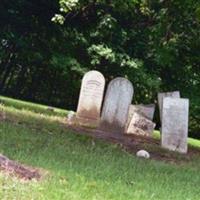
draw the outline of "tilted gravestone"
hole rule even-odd
[[[128,118],[127,122],[127,126],[128,126],[131,120],[134,113],[137,113],[145,117],[150,120],[153,120],[155,109],[155,104],[151,104],[143,105],[145,104],[141,104],[137,105],[130,105],[129,110]]]
[[[166,148],[173,151],[177,151],[183,153],[187,153],[187,145],[188,129],[188,125],[189,105],[189,100],[187,99],[166,97],[163,101],[163,108],[162,129],[162,137],[161,141],[162,147]]]
[[[105,79],[103,75],[100,72],[96,71],[88,71],[84,76],[82,80],[82,82],[77,111],[76,118],[79,124],[84,125],[88,125],[95,126],[99,123],[101,109],[104,92],[105,83]]]
[[[174,91],[172,92],[158,93],[158,102],[160,117],[160,121],[162,124],[162,116],[163,104],[163,100],[165,97],[180,98],[180,92],[178,91]]]
[[[155,122],[154,124],[152,121],[141,115],[136,112],[133,115],[128,127],[127,131],[125,132],[128,134],[134,134],[139,135],[152,136],[155,126]]]
[[[108,87],[105,98],[102,113],[100,125],[100,129],[106,131],[116,133],[120,133],[120,134],[124,133],[127,119],[128,117],[128,113],[129,107],[131,103],[133,95],[133,88],[132,83],[128,80],[124,78],[117,78],[113,80],[112,80],[108,86]]]
[[[155,109],[155,104],[146,104],[148,105],[140,104],[142,105],[138,105],[138,112],[140,113],[145,117],[151,120],[153,120]]]

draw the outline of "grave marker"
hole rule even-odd
[[[162,122],[162,116],[163,104],[163,100],[165,97],[180,98],[180,92],[178,91],[172,91],[174,92],[159,93],[158,94],[158,103],[159,107],[160,119],[161,124]]]
[[[103,98],[105,83],[105,79],[103,75],[100,72],[96,71],[88,71],[84,76],[82,80],[81,90],[80,93],[77,111],[77,116],[76,114],[77,119],[80,124],[97,125],[98,122],[100,118],[101,107]]]
[[[188,128],[188,124],[189,104],[189,100],[187,99],[166,97],[163,101],[163,108],[162,129],[162,136],[161,141],[162,147],[166,148],[173,151],[177,151],[183,153],[187,153],[187,146]]]
[[[101,118],[100,129],[104,130],[105,131],[116,133],[120,133],[120,134],[124,133],[127,119],[128,117],[128,113],[129,107],[131,103],[133,95],[133,88],[132,83],[128,80],[124,78],[117,78],[113,80],[112,80],[108,86],[108,88],[106,94]]]
[[[127,132],[127,134],[134,134],[139,135],[152,136],[155,126],[155,122],[154,124],[152,121],[141,115],[136,112],[133,115],[128,127]]]
[[[130,105],[129,110],[128,118],[127,122],[127,126],[128,126],[131,120],[133,115],[135,112],[147,118],[148,120],[149,118],[152,122],[154,116],[155,108],[155,104],[151,104],[143,105],[145,104],[141,104],[137,105]]]

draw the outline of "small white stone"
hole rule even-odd
[[[71,111],[70,111],[67,116],[69,120],[73,118],[75,116],[75,112]]]
[[[147,151],[143,150],[139,150],[136,154],[137,157],[139,157],[148,158],[146,159],[150,158],[150,155]]]
[[[72,111],[70,111],[67,116],[67,120],[69,124],[72,124],[75,117],[75,115],[76,113]]]

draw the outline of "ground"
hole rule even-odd
[[[185,156],[177,153],[175,154],[159,148],[159,135],[157,131],[152,140],[147,140],[140,138],[133,140],[137,142],[137,147],[128,152],[121,145],[115,144],[84,135],[83,132],[78,132],[65,126],[67,111],[59,109],[52,109],[44,106],[26,103],[2,97],[0,97],[1,104],[0,107],[1,114],[0,119],[0,152],[8,157],[21,163],[35,168],[44,172],[41,180],[23,181],[13,176],[8,175],[1,171],[0,174],[0,199],[38,199],[58,200],[65,199],[73,200],[100,199],[126,200],[129,199],[139,200],[152,199],[178,199],[199,200],[200,194],[200,141],[189,138],[190,147],[189,155]],[[153,155],[152,159],[148,160],[135,157],[135,152],[139,147],[146,148]]]

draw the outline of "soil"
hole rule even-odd
[[[0,155],[0,171],[2,171],[12,176],[15,176],[21,179],[26,180],[33,180],[31,179],[39,180],[41,177],[41,175],[38,169],[35,169],[31,167],[23,165],[15,161],[11,160],[5,156],[1,154]]]
[[[93,129],[85,127],[75,126],[68,126],[66,127],[74,132],[74,133],[84,135],[90,136],[95,139],[96,138],[112,143],[117,144],[122,148],[129,152],[133,154],[136,154],[136,152],[142,149],[146,150],[150,153],[151,159],[164,161],[170,163],[180,164],[183,163],[188,162],[196,156],[200,156],[200,149],[198,148],[193,147],[189,146],[187,154],[182,154],[177,152],[169,151],[165,149],[161,148],[160,141],[160,140],[151,137],[135,135],[120,134],[116,134],[103,131],[97,129]]]
[[[94,139],[101,139],[107,142],[117,144],[123,149],[131,153],[132,154],[136,154],[136,152],[142,149],[146,150],[150,153],[151,159],[164,161],[164,162],[176,164],[187,163],[192,160],[196,156],[200,157],[200,148],[196,148],[189,146],[188,153],[186,154],[182,154],[175,152],[169,151],[165,149],[161,148],[159,139],[157,139],[145,136],[133,135],[122,134],[112,133],[107,132],[96,129],[84,127],[77,126],[67,125],[67,128],[77,134],[82,135],[86,135],[91,137]],[[0,170],[6,173],[17,177],[26,181],[34,179],[39,181],[42,177],[41,170],[28,166],[24,165],[12,160],[1,154],[0,155]]]

